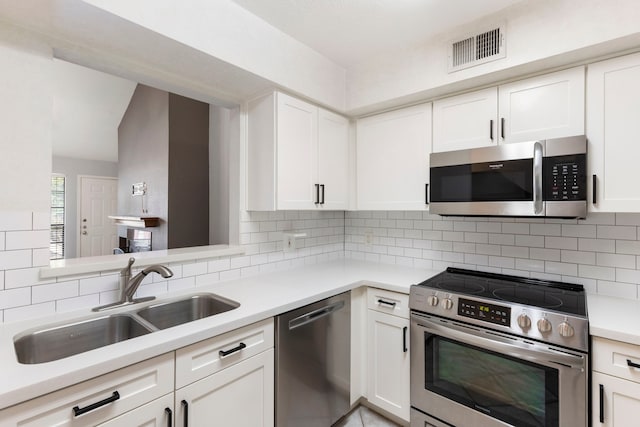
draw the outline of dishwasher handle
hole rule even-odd
[[[327,316],[344,307],[345,305],[345,301],[339,301],[329,305],[312,311],[297,317],[289,321],[289,330],[293,330],[297,328],[313,322],[323,317]]]

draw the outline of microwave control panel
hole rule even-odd
[[[564,155],[563,156],[545,157],[543,160],[543,198],[547,201],[579,201],[586,200],[587,189],[586,186],[586,154]]]

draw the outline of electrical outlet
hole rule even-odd
[[[365,245],[370,246],[374,245],[373,244],[373,231],[369,230],[368,230],[364,232],[364,235]]]
[[[296,248],[296,238],[294,235],[290,234],[285,234],[283,237],[283,251],[286,252],[291,252],[295,250]]]

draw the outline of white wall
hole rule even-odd
[[[358,114],[431,98],[523,75],[573,63],[624,49],[637,48],[640,44],[640,10],[637,0],[527,0],[519,3],[497,14],[453,30],[417,46],[409,46],[392,54],[372,59],[347,70],[347,111]],[[476,31],[485,31],[506,22],[506,59],[492,62],[450,74],[447,71],[447,44],[457,38],[469,35]]]
[[[48,212],[50,205],[51,146],[52,112],[51,61],[52,55],[50,47],[37,41],[27,34],[14,28],[0,24],[0,74],[3,82],[0,86],[0,181],[0,203],[3,211]]]

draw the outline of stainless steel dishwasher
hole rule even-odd
[[[276,427],[329,427],[350,410],[350,334],[351,316],[350,292],[346,292],[286,313],[276,317]]]

